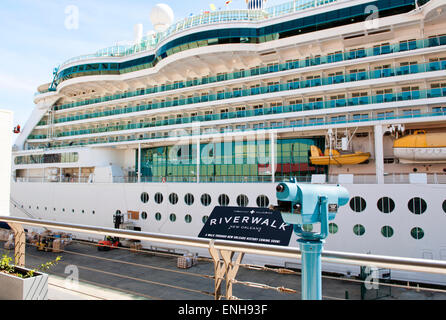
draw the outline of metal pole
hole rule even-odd
[[[301,257],[302,273],[301,280],[302,296],[302,300],[322,300],[322,279],[321,256],[323,245],[323,241],[321,240],[314,241],[302,239],[299,239],[298,242],[300,246],[302,258]]]
[[[271,166],[272,182],[275,183],[275,178],[276,164],[276,160],[275,141],[275,137],[274,132],[270,132],[270,146]]]
[[[141,143],[139,143],[138,146],[138,183],[142,182],[141,181]]]
[[[152,233],[119,229],[106,228],[94,226],[78,225],[51,221],[14,217],[4,217],[0,216],[0,221],[10,223],[17,223],[29,226],[36,226],[69,231],[100,235],[107,235],[124,238],[157,242],[169,244],[181,245],[208,249],[211,240],[207,239]],[[415,272],[422,272],[440,274],[446,275],[446,261],[408,258],[341,252],[329,251],[322,251],[322,261],[330,263],[344,264],[362,266],[366,265],[375,267],[401,270]],[[228,250],[236,252],[243,252],[247,254],[255,254],[293,259],[299,259],[301,255],[301,251],[297,248],[238,242],[234,241],[214,240],[214,247],[219,250]]]
[[[197,177],[196,179],[198,184],[200,181],[200,165],[201,161],[200,156],[200,140],[201,139],[197,138],[196,149],[196,162],[197,160],[196,172]]]

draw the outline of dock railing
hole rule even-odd
[[[264,289],[272,289],[284,293],[298,293],[298,290],[283,287],[278,287],[246,281],[240,281],[235,279],[240,266],[248,266],[241,263],[245,254],[252,254],[270,257],[277,257],[289,259],[298,263],[301,257],[299,248],[228,241],[197,238],[183,236],[162,234],[82,225],[15,217],[0,217],[0,221],[9,224],[15,235],[15,265],[20,266],[25,266],[25,254],[26,242],[24,227],[31,227],[44,228],[48,230],[55,230],[90,234],[98,236],[109,236],[177,246],[183,247],[207,249],[211,257],[208,261],[212,261],[214,265],[214,275],[206,277],[214,280],[214,292],[206,292],[216,300],[225,299],[237,299],[233,294],[233,284],[244,285]],[[346,265],[364,266],[380,269],[393,269],[402,271],[428,273],[446,275],[446,261],[406,258],[376,255],[329,251],[322,251],[322,262]],[[281,268],[275,271],[284,274],[301,274],[295,271]],[[420,286],[414,287],[393,285],[389,286],[420,290]],[[435,292],[446,293],[446,290],[431,289]],[[225,293],[221,294],[224,286]],[[272,269],[266,267],[262,270]]]

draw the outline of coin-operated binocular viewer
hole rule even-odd
[[[349,193],[344,187],[340,186],[312,184],[300,184],[293,179],[289,182],[283,182],[277,185],[276,192],[278,204],[274,209],[280,211],[284,222],[293,225],[293,229],[297,236],[301,251],[302,271],[302,300],[321,300],[322,297],[321,256],[324,240],[328,235],[328,223],[335,218],[339,208],[349,202]],[[315,223],[320,223],[320,233],[308,232],[303,230],[303,225]]]

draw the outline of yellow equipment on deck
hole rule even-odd
[[[366,161],[370,158],[371,154],[370,153],[360,152],[341,154],[339,151],[332,149],[330,153],[330,149],[325,150],[324,155],[318,147],[314,145],[310,147],[311,153],[310,160],[313,165],[353,165],[362,163]]]

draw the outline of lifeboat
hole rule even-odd
[[[423,130],[416,130],[414,133],[398,139],[394,141],[393,148],[395,157],[399,159],[401,163],[446,163],[446,132],[436,133],[427,133]]]
[[[353,165],[362,163],[366,161],[371,157],[370,153],[361,152],[351,153],[340,153],[339,151],[332,149],[330,153],[330,149],[325,150],[324,155],[319,148],[315,146],[310,146],[311,153],[310,160],[313,165]]]

